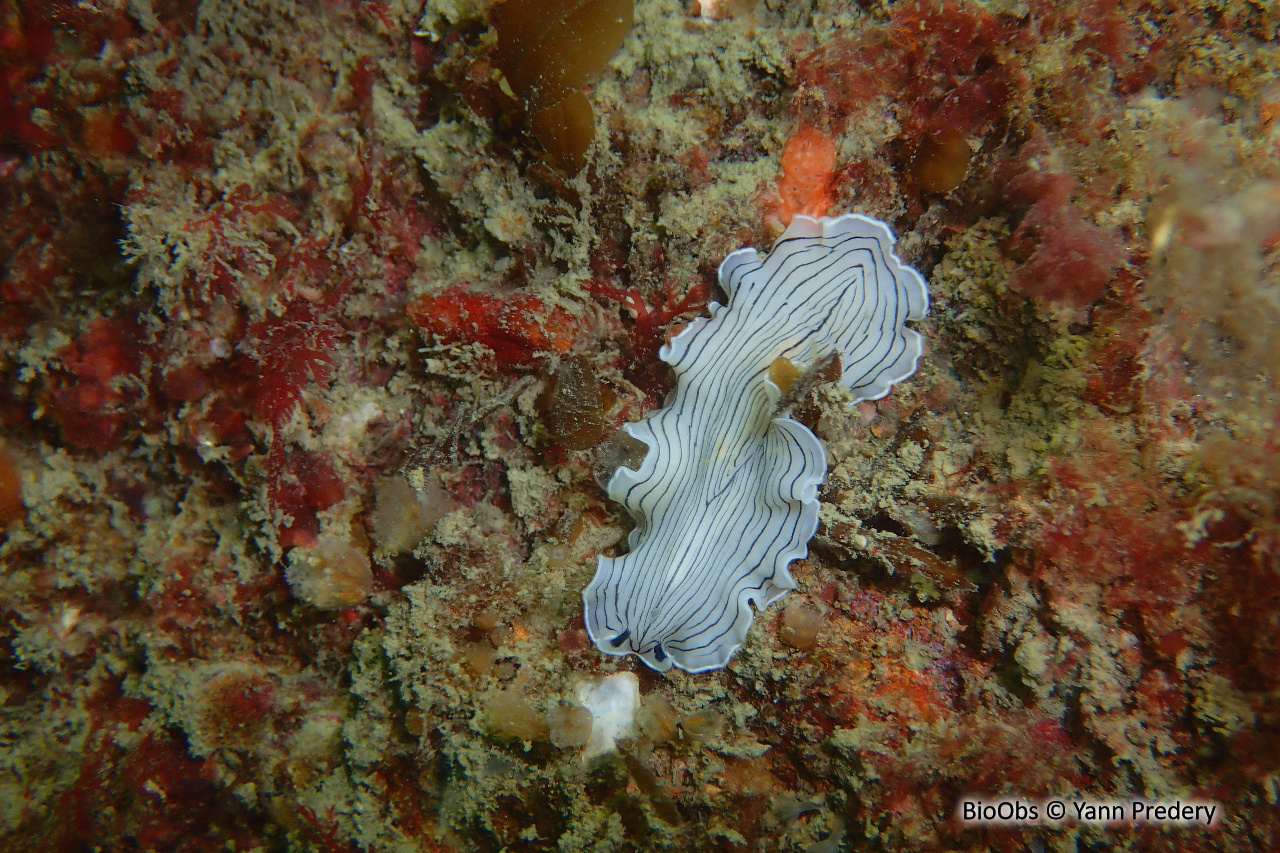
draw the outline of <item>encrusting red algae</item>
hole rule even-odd
[[[1276,387],[1280,10],[1257,2],[754,2],[570,3],[541,37],[560,123],[542,124],[542,88],[511,61],[503,28],[521,0],[367,4],[0,2],[0,550],[5,659],[0,824],[15,849],[490,851],[1233,850],[1278,847],[1280,520]],[[769,246],[795,216],[853,211],[890,223],[901,256],[927,279],[931,303],[919,372],[884,399],[856,404],[824,376],[790,377],[789,412],[824,444],[827,468],[808,558],[791,562],[792,600],[765,611],[724,670],[663,674],[595,650],[580,604],[599,557],[621,558],[631,523],[598,484],[637,456],[617,430],[661,407],[674,381],[657,352],[717,300],[715,264],[738,246]],[[1215,804],[1214,825],[1069,819],[983,827],[956,818],[963,798]]]

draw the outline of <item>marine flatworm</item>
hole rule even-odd
[[[787,564],[804,556],[818,520],[817,488],[827,473],[823,443],[805,426],[776,410],[783,393],[769,367],[788,362],[806,371],[839,355],[840,381],[859,400],[877,399],[914,372],[922,349],[922,337],[904,323],[923,318],[928,305],[924,280],[893,253],[894,236],[884,222],[851,213],[837,218],[796,217],[765,258],[749,247],[729,254],[719,268],[719,282],[729,298],[727,307],[711,302],[708,317],[693,321],[658,353],[674,369],[678,383],[666,406],[624,430],[649,448],[637,470],[621,466],[608,481],[609,497],[623,504],[635,520],[626,556],[599,558],[596,576],[583,593],[586,628],[600,650],[611,655],[636,654],[654,669],[699,672],[723,667],[742,643],[753,620],[752,604],[762,610],[796,586]]]

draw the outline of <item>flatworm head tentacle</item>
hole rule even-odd
[[[635,520],[626,556],[599,558],[596,576],[584,592],[586,629],[602,652],[636,655],[657,670],[679,667],[693,673],[723,667],[744,640],[755,614],[795,587],[787,564],[804,555],[818,523],[817,488],[827,472],[823,444],[800,422],[774,415],[781,391],[769,377],[769,366],[780,357],[807,367],[836,351],[843,367],[841,381],[860,400],[878,398],[915,370],[923,339],[904,322],[924,317],[928,295],[922,277],[892,254],[894,239],[886,224],[852,213],[835,219],[797,216],[766,257],[748,248],[728,255],[719,274],[730,304],[711,306],[711,316],[694,321],[659,352],[675,371],[678,384],[666,407],[624,429],[650,449],[637,469],[620,468],[608,483],[609,496],[623,504]]]

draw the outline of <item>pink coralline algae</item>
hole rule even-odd
[[[1077,182],[1067,174],[1042,172],[1036,167],[1014,177],[1006,187],[1006,197],[1013,205],[1028,205],[1025,214],[1012,235],[1011,242],[1019,248],[1030,246],[1029,254],[1010,279],[1009,286],[1044,307],[1057,305],[1075,309],[1085,309],[1099,298],[1117,270],[1125,262],[1125,252],[1116,235],[1086,219],[1070,198]]]

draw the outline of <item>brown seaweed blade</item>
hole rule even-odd
[[[590,103],[580,90],[596,76],[619,49],[633,19],[633,0],[575,0],[549,3],[538,0],[509,0],[496,6],[491,17],[499,40],[495,60],[513,89],[523,99],[535,135],[555,164],[572,173],[581,169],[595,128]]]

